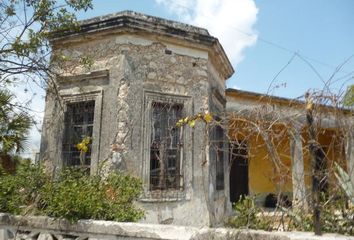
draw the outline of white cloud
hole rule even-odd
[[[254,25],[257,20],[258,9],[255,4],[254,0],[154,0],[159,4],[163,5],[173,14],[177,15],[181,21],[205,28],[210,32],[210,34],[218,38],[234,66],[243,60],[243,50],[248,47],[256,43],[257,39],[257,33],[254,29]]]
[[[232,89],[241,90],[241,89],[238,85],[234,84],[235,85],[231,85],[230,88]]]

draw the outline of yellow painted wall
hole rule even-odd
[[[279,191],[286,193],[292,193],[291,167],[290,146],[289,136],[286,130],[286,127],[279,125],[272,128],[272,141],[276,147],[277,151],[281,160],[279,173],[276,171],[273,163],[270,158],[265,144],[262,138],[259,134],[253,134],[246,130],[249,129],[244,122],[237,121],[230,124],[230,131],[229,133],[231,140],[245,141],[248,146],[249,168],[249,190],[251,195],[258,194],[265,196],[269,193],[275,193]],[[328,150],[327,155],[329,168],[333,167],[334,160],[343,163],[343,152],[341,147],[340,135],[332,130],[321,130],[318,134],[318,141],[320,145],[325,146]],[[307,146],[307,133],[305,128],[302,133],[303,143],[304,164],[306,188],[311,188],[311,171],[310,158]],[[333,172],[330,176],[330,184],[333,180]]]
[[[257,194],[274,193],[279,191],[286,192],[291,191],[291,171],[290,167],[291,161],[289,151],[290,151],[288,138],[284,137],[283,128],[279,127],[273,131],[277,131],[280,135],[271,139],[275,147],[280,158],[281,162],[277,164],[279,171],[275,170],[277,169],[276,164],[272,160],[269,154],[266,146],[261,136],[257,135],[253,136],[249,144],[249,188],[251,194]]]
[[[326,149],[327,165],[327,171],[329,187],[328,191],[337,191],[338,187],[337,182],[334,175],[335,167],[334,163],[337,163],[344,168],[346,167],[344,148],[344,142],[341,133],[335,130],[327,129],[319,129],[318,132],[318,143]],[[311,178],[311,169],[310,156],[309,152],[307,148],[308,140],[306,132],[306,129],[304,129],[302,135],[304,139],[303,145],[304,147],[303,149],[305,165],[305,180],[307,188],[311,188],[312,181]]]

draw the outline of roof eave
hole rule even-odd
[[[66,42],[76,41],[82,37],[94,34],[131,33],[143,32],[145,33],[156,34],[176,40],[182,41],[181,40],[200,45],[206,46],[212,62],[217,66],[224,80],[226,80],[231,77],[234,72],[234,70],[224,50],[218,40],[218,39],[210,35],[206,29],[195,27],[190,25],[155,17],[129,11],[119,13],[86,20],[80,22],[80,31],[68,31],[60,33],[55,33],[50,40],[52,45],[60,45]]]

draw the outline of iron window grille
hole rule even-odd
[[[180,172],[180,164],[182,140],[182,132],[180,128],[176,127],[176,123],[182,116],[183,104],[179,104],[159,102],[152,102],[151,129],[150,158],[150,190],[182,189],[181,180],[182,176]]]
[[[88,146],[88,151],[83,153],[80,158],[80,150],[77,149],[76,145],[82,141],[86,137],[92,138],[93,131],[94,115],[95,101],[91,100],[92,101],[87,101],[71,103],[68,103],[64,118],[65,125],[64,128],[64,135],[62,147],[63,160],[64,166],[73,167],[81,167],[89,170],[91,163],[91,149],[92,147],[91,142]]]
[[[211,155],[212,159],[215,159],[216,176],[215,181],[216,179],[216,190],[223,190],[224,188],[224,150],[225,152],[224,145],[224,131],[223,127],[218,124],[212,128],[211,133]],[[220,118],[215,118],[216,121],[220,121]]]

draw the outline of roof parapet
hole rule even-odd
[[[50,41],[54,45],[66,42],[75,41],[82,36],[90,34],[117,33],[131,33],[142,32],[150,34],[158,34],[168,38],[178,40],[180,45],[184,41],[191,43],[195,45],[204,46],[203,49],[207,50],[213,62],[218,68],[224,79],[225,80],[232,76],[234,70],[223,48],[219,42],[218,39],[210,35],[206,29],[174,21],[130,11],[125,11],[107,15],[85,20],[79,22],[80,30],[76,31],[66,31],[59,33],[54,33]]]

